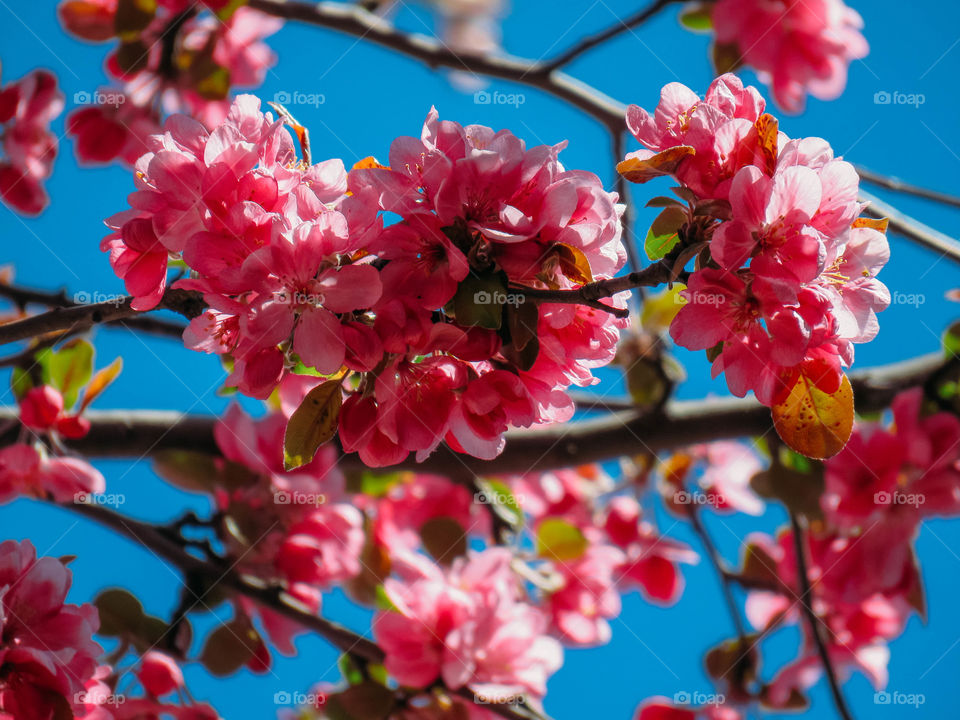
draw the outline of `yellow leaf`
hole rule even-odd
[[[663,151],[647,159],[629,158],[617,164],[617,170],[623,177],[629,181],[637,183],[644,183],[656,177],[673,174],[682,160],[688,156],[695,154],[695,149],[690,146],[677,146]]]
[[[288,420],[284,436],[284,467],[288,471],[311,462],[319,446],[333,437],[337,430],[339,413],[342,403],[341,384],[339,380],[328,380],[310,391]]]
[[[841,451],[849,439],[852,432],[854,416],[854,396],[849,380],[844,374],[839,389],[830,395],[818,389],[808,377],[801,373],[785,399],[771,408],[774,425],[781,438],[791,449],[810,458],[823,459],[831,457]]]

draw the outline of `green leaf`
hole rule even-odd
[[[362,683],[364,679],[363,673],[353,660],[349,654],[344,653],[338,659],[337,664],[343,678],[351,685],[356,685]]]
[[[626,371],[626,382],[628,391],[633,401],[640,407],[656,406],[664,399],[670,386],[659,363],[653,358],[640,358],[630,364]]]
[[[712,48],[712,59],[717,76],[736,71],[743,63],[739,47],[736,43],[715,43]]]
[[[153,468],[155,473],[173,485],[181,489],[193,492],[208,493],[212,492],[217,485],[219,471],[216,458],[212,455],[200,452],[183,450],[163,450],[153,456]]]
[[[460,284],[452,302],[452,310],[458,324],[465,326],[476,326],[499,331],[502,324],[503,308],[507,300],[507,281],[505,273],[499,272],[476,274],[471,272]]]
[[[245,665],[254,655],[262,640],[248,622],[235,620],[229,623],[221,625],[207,637],[199,660],[212,675],[219,677],[231,675]]]
[[[943,339],[943,344],[944,350],[948,358],[952,358],[960,355],[960,320],[950,325],[944,334]]]
[[[341,384],[339,380],[329,380],[311,390],[289,419],[284,435],[284,467],[288,471],[311,462],[321,444],[328,441],[336,434],[342,401]]]
[[[390,598],[382,584],[378,584],[375,589],[375,606],[377,610],[396,612],[400,611]]]
[[[19,400],[31,389],[33,388],[34,384],[29,372],[19,367],[14,367],[11,376],[11,388],[15,398]]]
[[[126,590],[118,589],[110,589],[100,593],[94,601],[100,615],[100,626],[98,633],[104,636],[113,637],[122,635],[139,626],[143,615],[143,609],[139,600]]]
[[[59,349],[49,354],[46,369],[49,374],[49,383],[58,389],[63,396],[65,408],[71,408],[76,402],[80,389],[90,381],[93,369],[94,347],[84,339],[76,339],[68,342]]]
[[[712,16],[710,6],[695,6],[682,12],[679,18],[681,25],[690,30],[697,32],[709,32],[713,29]]]
[[[466,554],[468,544],[465,530],[459,522],[453,518],[445,516],[439,516],[429,519],[420,529],[421,541],[429,554],[440,563],[449,564],[456,558]]]
[[[677,313],[686,304],[686,300],[679,294],[686,287],[682,284],[676,282],[672,287],[655,294],[646,297],[643,303],[640,320],[644,329],[653,332],[662,333],[667,331]]]
[[[478,502],[490,504],[496,513],[513,527],[518,528],[524,524],[524,517],[522,509],[508,485],[496,479],[478,479],[477,484],[480,491],[475,498]]]
[[[645,244],[645,250],[651,261],[659,260],[670,252],[679,240],[678,230],[688,221],[687,212],[683,207],[666,207],[655,220],[648,232]]]
[[[536,535],[537,552],[539,556],[550,560],[569,561],[575,560],[582,556],[588,546],[588,542],[581,530],[567,521],[557,518],[547,518],[538,525]]]
[[[345,473],[347,491],[353,493],[361,493],[368,496],[378,498],[383,497],[394,487],[404,481],[405,474],[401,472],[380,472],[368,470],[361,471],[349,471]]]

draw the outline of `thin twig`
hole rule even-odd
[[[820,631],[820,622],[813,610],[811,603],[811,586],[809,580],[803,531],[796,514],[790,511],[790,519],[793,536],[799,586],[799,599],[826,676],[829,684],[836,708],[838,713],[843,720],[854,720],[847,705],[825,643]]]
[[[630,192],[630,184],[622,173],[616,172],[615,188],[619,196],[619,200],[624,206],[624,210],[621,220],[623,230],[622,241],[626,249],[630,270],[637,273],[642,267],[642,263],[634,229],[635,225],[635,209]],[[623,160],[626,153],[625,133],[621,128],[620,132],[611,130],[611,147],[613,158],[613,167]]]
[[[741,648],[747,650],[748,645],[746,637],[747,633],[736,601],[732,589],[733,578],[711,537],[703,524],[697,504],[691,504],[688,516],[692,526],[707,553],[709,559],[719,577],[725,602],[734,625]]]
[[[621,19],[606,29],[585,38],[546,64],[549,69],[554,70],[566,65],[588,51],[625,32],[640,26],[671,4],[683,1],[684,0],[657,0],[653,3],[629,17]]]
[[[960,242],[914,219],[873,195],[861,189],[859,193],[861,202],[868,202],[869,206],[864,211],[865,215],[876,218],[888,218],[890,229],[960,264]]]
[[[867,169],[859,165],[854,166],[861,179],[875,185],[905,194],[911,195],[951,206],[960,208],[960,197],[910,184],[892,176],[886,176]]]

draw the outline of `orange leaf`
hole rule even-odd
[[[593,281],[592,271],[588,260],[581,250],[573,246],[562,243],[557,243],[552,247],[556,250],[561,270],[565,276],[575,283],[585,284]]]
[[[80,413],[115,380],[122,370],[123,362],[121,357],[117,357],[110,365],[96,372],[87,386],[84,392],[84,396],[81,404]]]
[[[845,446],[852,432],[854,416],[854,399],[851,385],[846,375],[842,376],[840,387],[834,393],[826,393],[816,387],[812,380],[801,371],[786,398],[771,408],[774,425],[780,437],[791,449],[810,458],[823,459],[836,455]]]
[[[617,164],[617,171],[629,181],[637,183],[644,183],[656,177],[673,174],[677,169],[681,161],[688,156],[695,154],[695,148],[683,145],[665,150],[647,159],[629,158]]]
[[[761,152],[766,160],[766,168],[768,172],[772,174],[776,169],[778,158],[778,142],[779,136],[777,119],[769,114],[764,114],[756,121],[755,126],[758,132],[758,139]]]
[[[389,169],[387,166],[380,163],[372,156],[368,156],[356,162],[352,167],[352,169]]]
[[[864,227],[876,230],[882,233],[886,234],[889,223],[887,218],[878,219],[863,217],[855,219],[851,227],[856,228],[860,228]]]

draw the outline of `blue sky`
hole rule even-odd
[[[452,88],[445,73],[432,73],[414,61],[335,33],[291,25],[269,40],[281,59],[257,93],[266,100],[279,93],[323,96],[323,103],[291,107],[311,131],[314,159],[341,157],[349,165],[368,154],[384,158],[395,135],[416,135],[431,104],[438,106],[440,117],[510,129],[531,144],[571,141],[560,157],[567,166],[593,170],[612,188],[613,170],[606,134],[595,121],[535,90],[493,80],[486,90],[523,94],[517,105],[475,104],[473,95]],[[915,2],[907,9],[897,0],[852,1],[865,18],[871,56],[853,64],[845,96],[829,104],[812,100],[802,117],[781,117],[781,128],[791,136],[818,135],[828,139],[838,154],[878,171],[934,188],[958,193],[960,109],[953,86],[960,67],[960,4]],[[711,569],[704,563],[686,571],[687,590],[676,607],[659,610],[628,594],[611,643],[603,649],[568,651],[565,667],[552,680],[545,709],[558,718],[583,716],[627,717],[647,695],[713,691],[702,667],[702,651],[733,634]],[[79,169],[66,141],[48,186],[53,204],[39,220],[23,220],[0,206],[0,263],[13,263],[21,283],[76,292],[123,292],[98,247],[104,217],[124,208],[133,182],[122,168]],[[945,717],[954,712],[960,663],[960,618],[954,600],[960,574],[960,524],[936,520],[924,526],[917,543],[928,593],[929,623],[912,619],[905,635],[893,643],[889,689],[926,696],[921,710],[875,706],[869,684],[858,675],[844,689],[858,718]],[[47,555],[75,554],[73,602],[88,600],[103,587],[121,585],[137,593],[152,613],[165,615],[177,604],[179,576],[143,550],[65,511],[26,501],[0,507],[2,538],[29,538]],[[654,107],[662,85],[676,79],[702,92],[710,80],[706,37],[682,31],[670,11],[634,33],[628,33],[573,63],[569,72],[619,100]],[[99,330],[95,339],[101,366],[122,353],[126,368],[120,379],[96,404],[101,408],[146,407],[219,414],[226,402],[214,392],[224,376],[216,360],[184,350],[174,341],[136,336],[124,330]],[[857,351],[858,368],[889,362],[938,349],[939,334],[959,308],[943,299],[944,292],[960,285],[956,265],[894,236],[892,260],[881,276],[895,293],[921,293],[922,303],[893,305],[882,317],[879,339]],[[75,92],[94,92],[104,82],[102,46],[84,45],[65,36],[55,21],[54,3],[0,0],[0,56],[5,80],[40,66],[58,74],[71,108]],[[272,717],[274,692],[305,690],[313,681],[337,679],[336,653],[318,639],[302,638],[297,659],[278,659],[271,673],[255,677],[245,671],[225,681],[211,681],[198,666],[186,668],[194,695],[212,700],[226,718]],[[525,57],[547,57],[637,8],[636,0],[566,3],[524,0],[504,22],[506,50]],[[147,460],[98,462],[112,492],[125,494],[124,513],[157,522],[174,515],[188,503],[202,510],[205,502],[160,483]],[[752,530],[771,530],[784,522],[775,507],[760,519],[709,517],[708,526],[727,559],[737,557],[741,539]],[[903,210],[950,234],[957,225],[960,211],[876,191]],[[703,356],[680,352],[691,379],[679,391],[684,398],[724,392],[723,382],[711,382]],[[363,632],[369,615],[335,593],[325,600],[325,614]],[[799,637],[793,629],[778,633],[764,644],[767,673],[792,656]],[[924,95],[920,106],[875,104],[875,94],[885,91]],[[421,12],[404,9],[398,18],[405,28],[427,33],[432,20]],[[834,717],[823,682],[812,693],[815,717]],[[696,545],[696,539],[683,524],[662,516],[662,531]],[[640,204],[664,188],[647,186],[633,193]],[[654,212],[641,210],[637,231],[642,235]],[[606,372],[603,392],[617,392],[615,374]],[[213,626],[213,612],[195,622],[197,628]],[[0,404],[12,403],[11,395],[0,389]],[[63,116],[53,127],[63,133]]]

